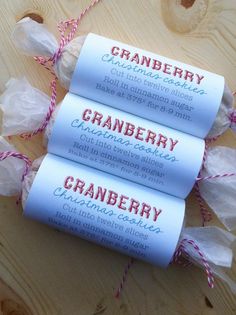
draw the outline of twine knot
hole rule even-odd
[[[192,247],[199,257],[202,264],[205,270],[209,287],[212,288],[214,287],[214,278],[212,270],[204,254],[194,240],[188,239],[186,238],[182,240],[181,241],[176,251],[175,251],[174,255],[172,259],[172,263],[176,263],[180,264],[185,267],[186,267],[192,264],[192,263],[189,258],[190,256],[188,252],[187,251],[187,245],[189,245]],[[182,257],[186,259],[186,262],[181,261]]]
[[[232,111],[229,116],[230,122],[231,122],[230,127],[235,133],[236,131],[236,109],[232,110]]]
[[[30,160],[26,155],[13,151],[7,151],[3,152],[0,152],[0,161],[2,161],[8,158],[13,157],[24,161],[25,163],[25,168],[21,179],[22,183],[25,177],[28,173],[30,169],[31,165],[32,164]]]

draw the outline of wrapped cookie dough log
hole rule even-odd
[[[184,199],[191,190],[201,167],[205,144],[203,140],[164,126],[95,102],[91,100],[68,93],[61,104],[53,114],[45,133],[46,144],[49,136],[48,152],[101,170],[164,192]],[[36,128],[32,129],[32,121],[40,125],[38,118],[44,119],[43,110],[49,107],[50,103],[46,96],[41,97],[39,91],[29,85],[26,79],[22,80],[10,80],[7,89],[0,99],[2,104],[0,108],[3,112],[2,135],[13,135],[17,125],[17,131],[26,132],[33,132]],[[40,114],[35,117],[34,108],[31,115],[30,106],[34,106],[36,110],[42,107]],[[194,151],[189,149],[190,144],[194,147]],[[13,128],[11,132],[10,124]]]
[[[236,121],[236,116],[233,104],[233,96],[226,84],[222,95],[217,95],[217,99],[214,103],[214,96],[220,93],[220,88],[216,86],[216,78],[211,77],[207,78],[209,82],[209,86],[214,88],[207,93],[209,98],[204,102],[199,97],[192,107],[192,99],[199,96],[194,95],[190,97],[186,94],[184,99],[181,99],[183,93],[172,88],[171,92],[167,86],[168,94],[169,101],[174,97],[171,105],[167,102],[162,102],[163,96],[160,101],[158,96],[164,88],[156,83],[156,87],[153,91],[155,96],[154,102],[142,102],[143,97],[138,94],[140,84],[132,87],[132,93],[125,95],[124,73],[122,74],[121,62],[125,62],[128,57],[124,55],[121,59],[117,59],[116,64],[119,63],[120,71],[120,78],[117,72],[111,76],[106,75],[104,82],[94,85],[95,76],[102,71],[95,70],[94,73],[90,73],[81,69],[84,64],[77,64],[86,36],[82,36],[74,39],[64,47],[61,55],[54,65],[54,69],[62,86],[69,89],[76,66],[83,75],[82,81],[80,76],[74,75],[74,82],[79,81],[78,89],[75,82],[72,87],[72,92],[95,100],[100,102],[135,114],[163,124],[203,138],[207,137],[212,138],[218,136],[231,127],[235,131]],[[40,56],[53,57],[58,48],[58,43],[52,34],[47,30],[45,26],[34,21],[28,18],[25,18],[16,24],[12,37],[15,44],[24,54],[35,56]],[[119,87],[119,97],[113,94],[120,85],[122,81],[124,86],[123,93]],[[89,68],[92,63],[88,56],[84,52],[82,63],[87,57]],[[192,72],[186,70],[186,78],[193,82],[193,77],[189,77]],[[165,73],[169,75],[170,65],[166,63]],[[199,84],[194,88],[199,90],[196,94],[205,93],[199,89]],[[184,85],[182,92],[189,92],[189,88]],[[196,74],[198,79],[198,84],[203,76]],[[145,89],[150,88],[151,82],[149,85],[145,85]],[[137,64],[137,54],[136,58],[132,64]],[[187,107],[188,101],[187,96],[191,99]],[[124,68],[131,67],[129,63]],[[118,53],[118,49],[115,53],[115,58]],[[99,37],[96,44],[99,45]],[[135,80],[131,84],[136,85]],[[176,72],[175,77],[178,76]],[[220,98],[222,96],[220,104]]]
[[[183,200],[160,193],[109,175],[69,161],[50,154],[34,163],[21,180],[24,171],[21,158],[12,156],[3,160],[5,151],[0,153],[0,183],[8,179],[9,186],[2,186],[0,193],[7,196],[22,192],[23,214],[31,218],[47,224],[55,228],[78,236],[128,255],[165,268],[172,262],[178,262],[181,255],[200,267],[204,268],[207,272],[209,285],[213,287],[213,274],[227,282],[235,293],[235,283],[226,275],[221,267],[230,268],[232,264],[233,253],[232,248],[235,240],[235,236],[217,227],[196,228],[187,228],[183,227],[184,212],[185,204]],[[5,150],[13,152],[14,148],[8,145],[6,141],[0,138],[0,151]],[[50,172],[56,175],[49,178],[44,176]]]

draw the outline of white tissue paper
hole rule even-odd
[[[6,159],[1,161],[0,162],[0,195],[7,196],[15,196],[20,194],[22,187],[22,177],[24,173],[25,169],[25,163],[24,161],[14,157],[10,157]],[[0,152],[8,151],[12,151],[17,152],[16,148],[1,137],[0,138]]]
[[[13,42],[17,48],[22,53],[26,55],[35,56],[52,57],[55,53],[59,46],[57,41],[53,34],[47,30],[47,28],[42,24],[38,23],[28,17],[23,19],[16,23],[15,27],[12,34],[12,38]],[[80,36],[75,38],[67,45],[63,49],[62,54],[54,66],[55,73],[60,81],[61,85],[68,90],[70,85],[70,83],[80,52],[86,38],[86,36]]]
[[[46,94],[35,88],[30,85],[26,78],[14,79],[16,78],[12,78],[7,82],[5,91],[0,97],[0,111],[2,111],[2,120],[0,123],[1,136],[8,136],[20,134],[27,133],[37,130],[42,124],[47,114],[50,104],[50,98]]]
[[[235,245],[236,237],[232,234],[218,227],[212,226],[207,227],[192,227],[184,228],[182,232],[180,240],[185,239],[193,240],[205,257],[211,269],[212,273],[220,278],[228,284],[231,289],[233,293],[236,293],[236,284],[225,272],[223,268],[231,268],[233,260],[233,255],[235,251]],[[198,255],[196,250],[189,244],[185,241],[185,249],[189,255],[189,259],[194,263],[204,269],[204,266],[199,255]]]
[[[16,157],[9,157],[4,160],[0,160],[0,195],[5,196],[20,196],[22,192],[22,205],[24,209],[27,198],[35,177],[40,166],[43,160],[44,156],[42,156],[34,161],[31,166],[28,172],[24,177],[22,182],[22,177],[25,171],[26,166],[24,161]],[[0,153],[2,152],[9,151],[18,152],[15,147],[7,142],[4,138],[0,137]]]
[[[58,48],[58,44],[56,39],[52,33],[48,31],[44,25],[33,20],[27,17],[16,23],[16,24],[11,37],[15,46],[24,54],[30,56],[42,56],[49,57],[53,56]]]
[[[207,203],[212,209],[216,214],[222,223],[230,230],[236,229],[236,176],[229,176],[231,177],[216,178],[199,181],[199,187],[201,195]],[[202,177],[234,173],[236,172],[236,149],[220,146],[216,146],[208,149],[207,157],[201,174]]]

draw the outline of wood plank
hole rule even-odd
[[[26,219],[21,216],[22,209],[16,205],[14,198],[0,198],[0,298],[1,304],[0,311],[2,315],[61,314],[79,315],[112,314],[169,314],[193,315],[198,314],[236,314],[236,300],[226,285],[217,281],[215,289],[209,289],[203,272],[195,267],[184,269],[172,266],[165,271],[141,262],[136,262],[130,272],[126,286],[121,298],[117,301],[113,296],[120,279],[127,257]],[[91,11],[83,20],[79,28],[78,34],[84,34],[90,31],[128,43],[132,45],[210,70],[224,75],[231,89],[235,89],[236,65],[236,2],[232,0],[152,0],[140,1],[104,0]],[[58,36],[55,23],[64,19],[78,16],[82,9],[88,5],[89,0],[60,0],[56,1],[42,0],[2,0],[0,8],[1,25],[0,72],[0,88],[3,92],[5,82],[12,76],[17,77],[25,75],[31,83],[44,91],[49,92],[48,83],[51,76],[30,58],[22,56],[18,53],[11,42],[10,35],[16,21],[29,13],[39,15],[47,26]],[[40,135],[31,140],[24,142],[16,136],[12,141],[17,147],[34,158],[44,153]],[[193,195],[188,200],[187,225],[200,225],[199,210]],[[235,136],[229,131],[217,141],[223,145],[235,146]],[[65,93],[64,89],[59,90],[59,100]],[[236,264],[231,274],[236,280]],[[219,224],[215,217],[213,223]]]

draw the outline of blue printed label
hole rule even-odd
[[[185,198],[192,188],[202,163],[205,144],[203,140],[164,126],[95,102],[91,100],[68,93],[65,98],[58,113],[49,141],[48,148],[49,152],[84,164],[144,185],[170,194],[181,198]]]
[[[94,34],[89,34],[86,39],[81,52],[71,81],[70,92],[98,101],[102,103],[134,114],[182,131],[196,136],[201,138],[205,138],[214,122],[215,118],[220,106],[224,88],[224,79],[223,77],[195,67],[139,49],[123,43],[105,38]]]
[[[142,260],[165,267],[169,264],[176,248],[183,224],[185,208],[185,201],[127,181],[62,158],[54,155],[48,154],[44,159],[36,176],[29,194],[24,211],[24,215],[61,230],[77,235],[83,238]]]

